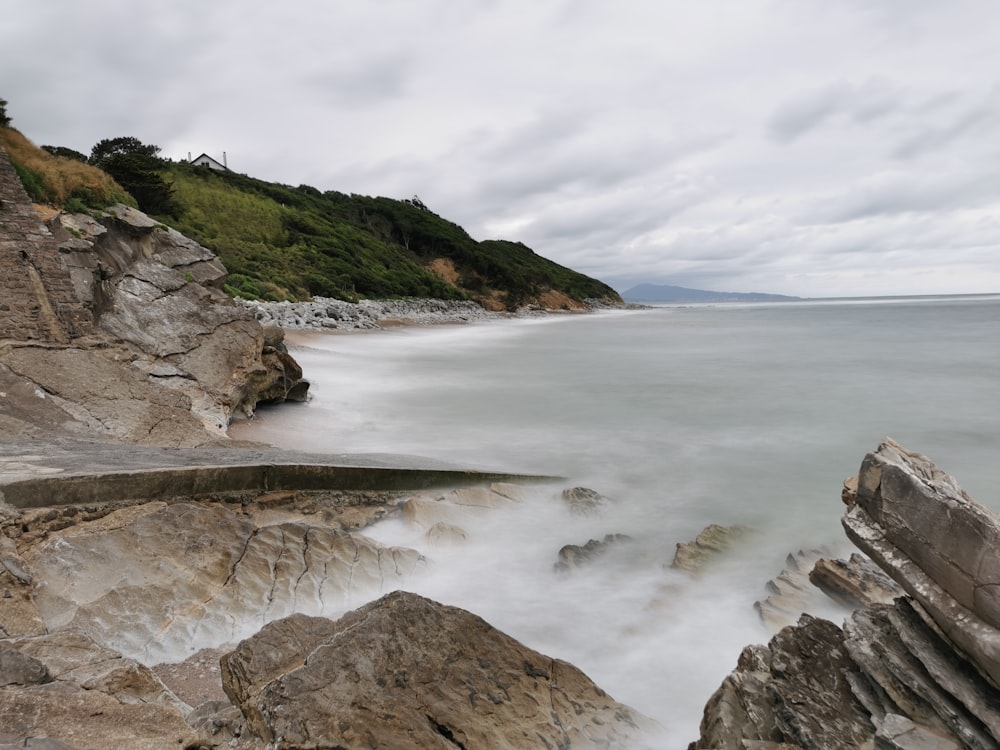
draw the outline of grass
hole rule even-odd
[[[64,207],[68,210],[100,209],[119,202],[135,206],[135,200],[106,173],[99,169],[74,159],[53,155],[36,146],[18,131],[12,128],[0,128],[0,144],[6,151],[30,196],[35,202]]]

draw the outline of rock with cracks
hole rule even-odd
[[[243,712],[249,729],[273,750],[285,749],[390,747],[399,750],[475,748],[641,748],[641,735],[653,722],[611,698],[572,665],[534,652],[469,612],[398,590],[335,621],[298,615],[270,624],[222,659],[224,689]]]

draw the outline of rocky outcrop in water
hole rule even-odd
[[[532,651],[471,613],[404,592],[395,592],[333,621],[299,615],[270,624],[222,659],[224,689],[246,718],[248,728],[270,748],[389,748],[423,750],[430,748],[640,748],[643,733],[653,722],[612,699],[571,664]]]
[[[863,605],[850,616],[843,627],[806,615],[795,625],[784,628],[765,646],[748,646],[738,664],[706,706],[699,739],[691,749],[796,748],[820,750],[868,748],[908,750],[1000,747],[1000,657],[1000,634],[994,570],[1000,569],[1000,519],[967,497],[955,481],[925,458],[887,440],[863,460],[855,491],[844,494],[849,507],[842,521],[850,539],[906,592],[892,603],[879,603],[895,591],[883,576],[867,576],[857,569],[832,586],[839,597]]]
[[[9,437],[40,437],[62,433],[164,445],[194,445],[225,439],[225,429],[233,413],[251,413],[259,401],[303,400],[307,385],[276,334],[267,338],[260,324],[221,290],[227,271],[210,251],[134,209],[119,204],[96,216],[60,213],[43,226],[4,153],[0,152],[0,319],[0,429]]]

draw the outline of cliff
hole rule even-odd
[[[251,413],[258,402],[305,397],[300,369],[282,348],[279,332],[266,335],[261,325],[220,290],[227,272],[213,253],[128,206],[117,205],[95,214],[57,214],[46,223],[41,220],[4,152],[0,149],[0,394],[0,424],[7,439],[66,433],[163,445],[197,444],[224,439],[225,428],[235,412]]]

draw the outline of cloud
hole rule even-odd
[[[939,291],[976,291],[997,278],[989,269],[1000,244],[996,133],[1000,124],[1000,83],[993,64],[1000,7],[987,0],[959,0],[945,5],[929,0],[749,0],[720,7],[672,0],[630,0],[626,9],[592,0],[544,4],[520,0],[343,3],[179,0],[153,5],[114,0],[13,1],[0,28],[0,87],[15,125],[35,141],[87,151],[102,138],[129,134],[159,145],[174,159],[192,152],[227,153],[231,166],[264,179],[347,192],[420,198],[476,237],[521,240],[545,256],[600,277],[796,294],[871,291],[906,293],[940,278]]]

